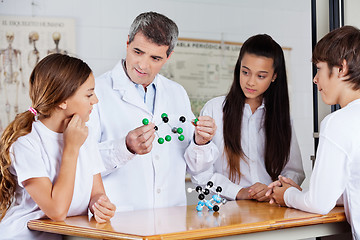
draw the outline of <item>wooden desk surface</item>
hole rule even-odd
[[[85,216],[69,217],[63,222],[55,222],[47,219],[39,220],[33,220],[28,222],[28,227],[33,230],[43,231],[67,235],[84,237],[110,239],[200,239],[267,231],[295,227],[327,223],[343,222],[346,221],[343,207],[336,207],[327,215],[312,214],[293,209],[258,202],[249,200],[242,200],[240,201],[230,201],[221,207],[219,212],[210,212],[204,208],[203,212],[197,212],[194,206],[175,207],[127,212],[118,212],[109,223],[99,224],[92,218]]]

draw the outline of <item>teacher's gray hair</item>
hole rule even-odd
[[[147,38],[155,44],[169,46],[169,47],[166,53],[168,57],[174,49],[178,39],[178,34],[179,34],[177,25],[170,19],[163,15],[155,12],[145,12],[137,16],[133,22],[130,28],[129,35],[129,44],[133,41],[136,34],[140,32]]]

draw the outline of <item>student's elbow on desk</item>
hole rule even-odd
[[[311,212],[318,214],[325,215],[329,213],[332,209],[333,208],[328,209],[322,208],[313,208]]]
[[[321,196],[317,195],[312,197],[312,201],[309,201],[308,206],[311,206],[313,212],[316,213],[324,215],[328,214],[336,205],[336,200],[338,199],[332,199],[331,197],[327,196]]]
[[[47,217],[49,217],[51,220],[56,221],[64,221],[66,219],[68,210],[58,208],[54,209],[51,213],[46,213]]]
[[[317,194],[310,194],[310,192],[304,192],[299,190],[294,187],[289,187],[286,191],[284,195],[284,199],[287,206],[290,207],[298,209],[303,211],[324,215],[328,214],[331,210],[335,207],[336,201],[334,201],[328,197],[324,196],[320,196]]]
[[[325,215],[329,213],[333,208],[334,207],[320,206],[313,206],[315,205],[309,206],[302,206],[290,205],[287,203],[285,204],[289,207],[290,207],[301,210],[307,212],[317,214]]]
[[[310,209],[312,210],[310,212],[318,214],[325,215],[329,213],[335,206],[335,204],[332,205],[328,204],[324,204],[316,203],[318,204],[313,204]]]

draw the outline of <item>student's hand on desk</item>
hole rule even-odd
[[[282,185],[280,181],[281,180],[277,180],[268,185],[268,189],[265,195],[269,197],[270,197],[270,199],[269,203],[271,204],[275,201],[271,198],[271,195],[273,192],[274,187],[280,187]],[[280,174],[279,178],[282,177]]]
[[[116,207],[114,204],[110,202],[109,198],[105,195],[101,195],[97,201],[92,205],[93,214],[95,219],[98,223],[104,223],[108,221],[113,217],[115,213]]]
[[[249,187],[249,198],[252,199],[262,202],[263,201],[269,201],[270,198],[269,197],[265,195],[268,189],[268,186],[259,182],[256,183]]]
[[[236,200],[244,200],[253,199],[259,201],[267,201],[268,197],[265,198],[264,196],[265,192],[266,194],[267,186],[258,182],[253,185],[249,187],[243,188],[237,193]]]
[[[133,130],[129,132],[127,136],[126,137],[126,145],[128,150],[133,153],[140,154],[145,154],[150,152],[152,148],[152,143],[155,137],[155,128],[154,130],[155,124],[153,123],[149,123],[148,125],[144,125]]]
[[[198,121],[195,126],[195,143],[198,145],[203,145],[211,141],[216,132],[217,127],[214,119],[208,116],[201,116],[199,117],[198,118],[199,121]]]
[[[284,194],[287,189],[291,187],[295,187],[301,191],[302,191],[302,188],[293,181],[292,179],[281,176],[279,176],[279,180],[276,181],[270,184],[269,187],[270,188],[266,194],[267,196],[268,194],[271,198],[269,202],[271,204],[275,203],[282,206],[286,206],[285,202],[284,201]]]
[[[241,190],[237,193],[236,197],[236,200],[243,200],[250,199],[249,196],[249,186],[248,188],[244,188],[240,189]]]
[[[273,198],[271,198],[271,196],[273,193],[273,189],[276,187],[280,187],[282,186],[282,182],[289,184],[294,187],[295,187],[301,191],[302,191],[301,187],[296,184],[292,179],[279,175],[278,180],[275,181],[270,184],[269,183],[268,190],[265,195],[269,197],[270,197],[270,199],[269,203],[271,204],[275,202]]]
[[[242,188],[238,193],[236,197],[236,201],[237,200],[251,199],[259,201],[269,201],[270,197],[265,195],[268,189],[267,185],[258,182],[247,188]]]

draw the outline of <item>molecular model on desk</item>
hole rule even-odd
[[[200,201],[199,201],[197,206],[196,209],[198,212],[202,211],[205,205],[209,210],[212,210],[216,212],[219,211],[221,205],[223,205],[228,201],[225,199],[220,197],[220,192],[221,194],[222,189],[220,186],[216,187],[216,190],[215,190],[217,194],[214,194],[210,200],[205,200],[205,196],[209,194],[214,185],[212,181],[209,181],[204,190],[201,186],[197,186],[195,189],[189,188],[187,190],[190,194],[192,191],[196,191],[199,194],[198,197]]]
[[[171,137],[170,135],[166,135],[164,141],[164,138],[159,136],[157,132],[157,129],[158,131],[160,125],[164,123],[168,125],[173,133],[176,134],[178,134],[178,139],[182,142],[185,138],[183,134],[183,128],[179,127],[172,127],[169,123],[169,118],[167,114],[165,113],[161,114],[162,122],[156,126],[154,128],[156,132],[155,132],[158,138],[158,142],[159,144],[163,144],[165,141],[170,142],[172,138]],[[186,122],[186,118],[184,116],[180,116],[179,120],[181,123],[185,123]],[[142,121],[142,122],[144,125],[148,125],[149,124],[149,120],[146,118],[145,117]],[[198,121],[197,117],[192,123],[193,123],[195,126]]]

